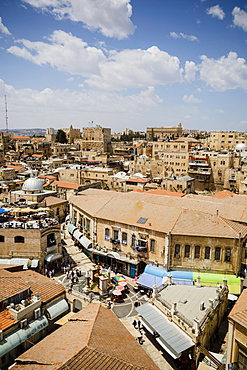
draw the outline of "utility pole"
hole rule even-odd
[[[5,111],[6,115],[5,116],[6,128],[6,132],[8,132],[8,119],[7,104],[7,99],[5,94]]]

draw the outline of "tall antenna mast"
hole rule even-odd
[[[7,104],[7,99],[5,94],[5,109],[6,117],[5,115],[6,128],[6,132],[8,132],[8,119]]]

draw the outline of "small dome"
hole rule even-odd
[[[42,180],[41,180],[36,177],[30,177],[30,178],[26,180],[23,184],[22,189],[24,191],[35,192],[39,192],[43,190],[43,185]]]
[[[247,146],[243,143],[240,143],[236,145],[235,149],[238,150],[247,150]]]

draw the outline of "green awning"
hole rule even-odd
[[[33,336],[48,326],[48,321],[46,317],[42,316],[37,319],[33,321],[28,322],[28,324],[25,328],[16,330],[16,331],[4,337],[2,341],[0,341],[0,357],[4,356],[6,354],[23,343],[29,338]]]
[[[63,313],[67,311],[68,311],[69,307],[67,301],[64,299],[61,300],[56,302],[46,308],[48,315],[49,320],[52,320],[59,316]]]

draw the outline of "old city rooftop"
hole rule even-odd
[[[97,368],[101,369],[130,370],[139,370],[143,369],[157,370],[157,367],[142,348],[125,328],[111,310],[103,307],[100,304],[92,303],[70,318],[69,322],[54,332],[30,349],[16,359],[16,364],[11,368],[14,370],[32,370],[45,369],[60,370],[69,368],[72,369],[95,369],[95,364],[97,361]]]

